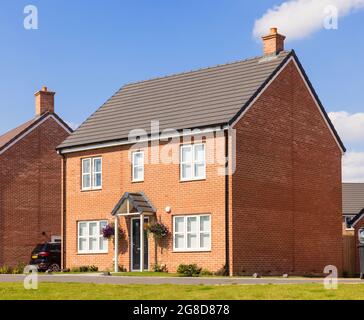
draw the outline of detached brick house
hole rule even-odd
[[[36,104],[36,111],[35,118],[0,136],[0,260],[0,265],[15,265],[19,263],[29,263],[30,255],[36,244],[51,240],[61,236],[61,218],[59,211],[61,204],[61,158],[56,151],[56,147],[73,131],[54,112],[54,92],[49,92],[46,87],[35,94]]]
[[[68,267],[84,265],[96,265],[101,269],[124,267],[129,270],[149,269],[155,263],[166,264],[169,271],[175,271],[180,263],[195,263],[214,272],[225,266],[230,274],[250,274],[257,272],[264,274],[292,274],[323,273],[325,265],[334,265],[342,269],[341,157],[345,149],[300,63],[294,51],[284,51],[284,37],[273,27],[270,34],[264,38],[264,56],[209,68],[126,85],[112,97],[57,148],[63,156],[63,266]],[[170,230],[168,236],[158,240],[145,232],[145,225],[160,221]],[[114,242],[103,238],[102,231],[104,226],[114,222],[118,226]]]

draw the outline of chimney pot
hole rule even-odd
[[[45,86],[43,86],[40,91],[36,92],[35,95],[35,112],[37,117],[42,115],[47,112],[52,113],[54,113],[54,100],[55,92],[48,91],[48,88]]]
[[[276,27],[272,27],[271,29],[270,27],[270,34],[262,37],[264,50],[264,55],[276,55],[280,53],[278,52],[284,51],[284,42],[286,37],[278,33],[278,29]]]

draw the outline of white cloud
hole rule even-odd
[[[254,37],[258,37],[267,34],[271,27],[278,27],[279,32],[287,36],[287,40],[292,40],[304,38],[319,30],[324,27],[325,17],[327,21],[328,12],[324,10],[333,5],[338,11],[338,16],[341,17],[349,14],[354,10],[364,8],[364,0],[290,0],[283,3],[268,10],[260,19],[256,20],[253,32]]]
[[[343,181],[346,182],[364,182],[364,152],[347,152],[343,159],[343,169],[342,167],[343,175]]]
[[[330,112],[329,116],[335,127],[340,137],[343,139],[344,143],[350,145],[350,144],[361,143],[364,149],[364,113],[359,113],[351,114],[345,111],[340,111],[338,112]]]

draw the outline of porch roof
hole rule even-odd
[[[124,215],[143,214],[147,214],[151,215],[157,212],[156,210],[144,193],[140,192],[132,193],[126,192],[119,201],[115,207],[112,211],[112,216],[119,215]]]

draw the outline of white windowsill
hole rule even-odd
[[[102,254],[108,254],[108,250],[106,251],[81,251],[82,252],[78,251],[77,254],[80,255],[87,255]]]
[[[198,178],[190,178],[186,179],[180,178],[180,182],[189,182],[198,181],[202,181],[206,180],[206,177],[202,177]]]
[[[179,250],[177,249],[173,249],[172,253],[191,253],[206,252],[210,252],[212,251],[210,247],[209,249],[183,249]]]

